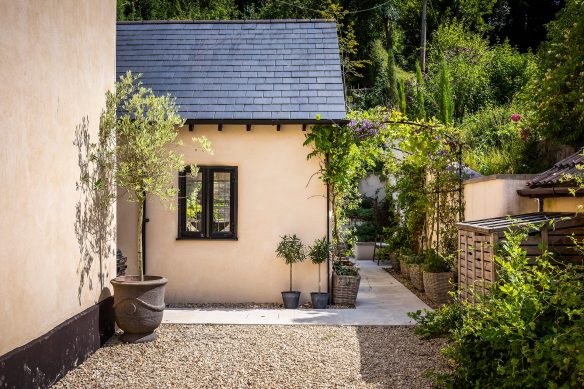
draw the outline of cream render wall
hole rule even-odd
[[[76,205],[80,203],[83,211],[84,197],[75,187],[79,178],[78,149],[73,143],[77,129],[86,130],[91,140],[95,139],[105,91],[112,88],[115,77],[115,0],[24,0],[12,1],[2,0],[0,6],[0,138],[0,213],[0,355],[26,343],[50,330],[108,295],[109,279],[115,272],[115,260],[112,254],[102,256],[101,261],[91,250],[82,255],[75,227],[77,220]],[[115,244],[111,233],[108,242],[113,250]]]
[[[281,235],[295,233],[307,244],[326,235],[327,229],[326,187],[318,177],[319,161],[305,159],[310,150],[302,145],[305,135],[300,125],[282,125],[279,133],[274,126],[254,125],[249,133],[244,125],[225,125],[220,133],[215,125],[196,125],[193,133],[181,128],[180,136],[184,143],[180,151],[185,157],[186,162],[202,165],[238,166],[238,241],[202,240],[176,240],[178,219],[177,209],[169,210],[156,199],[148,199],[147,212],[147,273],[165,276],[168,280],[166,301],[171,303],[188,302],[281,302],[280,292],[288,289],[288,268],[282,260],[276,258],[274,251]],[[136,244],[135,207],[123,201],[118,203],[118,245],[128,257],[130,271],[135,271]],[[310,293],[317,290],[317,267],[308,261],[293,267],[294,289],[302,291],[301,301],[308,301]],[[192,136],[205,136],[212,142],[213,156],[196,150],[191,141]],[[324,263],[321,270],[323,275],[322,286],[326,289],[326,272]]]
[[[517,194],[517,190],[524,188],[528,180],[534,177],[534,175],[518,175],[503,174],[499,175],[485,176],[464,181],[465,221],[475,220],[534,212],[538,212],[538,205],[537,200],[530,198],[522,197]]]

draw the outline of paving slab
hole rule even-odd
[[[363,260],[356,263],[360,267],[361,281],[355,309],[327,309],[323,310],[305,309],[290,310],[286,309],[165,309],[162,323],[189,324],[244,324],[297,325],[301,324],[314,325],[414,325],[414,321],[407,316],[408,312],[430,308],[415,295],[382,268],[372,261]]]

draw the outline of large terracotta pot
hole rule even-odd
[[[167,279],[159,276],[144,276],[144,281],[140,281],[140,276],[127,275],[118,277],[111,281],[114,289],[114,312],[117,325],[125,332],[121,337],[121,341],[132,343],[140,343],[152,341],[157,337],[154,331],[161,323],[165,306],[164,297]]]

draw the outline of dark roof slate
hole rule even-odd
[[[553,167],[546,171],[539,174],[527,183],[527,187],[532,188],[559,187],[557,186],[569,187],[574,182],[567,181],[562,183],[562,179],[566,180],[566,176],[573,176],[582,175],[583,171],[577,167],[584,164],[584,147],[576,153],[556,163]]]
[[[320,20],[269,20],[265,21],[135,22],[119,22],[117,26],[117,77],[128,71],[142,74],[143,84],[158,93],[169,93],[176,97],[181,116],[188,120],[248,120],[252,119],[277,120],[314,120],[318,114],[324,120],[343,120],[346,115],[343,84],[335,22]]]

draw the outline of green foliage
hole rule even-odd
[[[211,1],[201,0],[117,0],[117,16],[118,20],[214,20],[235,19],[240,16],[235,0],[215,0]]]
[[[415,328],[416,333],[426,338],[449,337],[455,332],[462,328],[467,309],[467,305],[457,300],[449,304],[445,304],[433,311],[425,310],[419,310],[415,312],[409,312],[408,316],[415,320],[418,324]]]
[[[476,297],[478,302],[463,306],[461,322],[457,319],[448,332],[452,340],[446,353],[457,363],[453,379],[455,387],[582,387],[584,383],[584,360],[582,356],[584,321],[583,268],[569,265],[563,266],[557,264],[548,252],[533,262],[521,246],[521,242],[527,238],[527,233],[520,231],[506,232],[500,253],[495,257],[499,268],[497,283],[492,284],[486,297]],[[447,308],[421,318],[421,327],[417,331],[430,335],[444,333],[450,312]]]
[[[425,102],[425,98],[424,93],[425,95],[424,85],[425,85],[424,81],[419,62],[416,62],[416,83],[415,87],[416,103],[416,115],[417,119],[422,120],[426,119]]]
[[[489,105],[472,115],[466,117],[460,125],[464,142],[467,146],[464,156],[464,161],[466,165],[484,175],[504,173],[509,174],[535,173],[547,168],[542,164],[537,147],[537,139],[524,127],[528,124],[522,119],[515,121],[511,120],[512,115],[518,115],[511,106],[493,106]]]
[[[398,86],[399,106],[399,110],[405,115],[407,114],[406,109],[407,109],[406,102],[406,94],[403,79],[398,82]]]
[[[388,58],[386,71],[387,75],[387,85],[386,100],[389,106],[393,106],[394,107],[398,106],[399,101],[398,80],[397,82],[395,59],[394,55],[393,50],[389,50],[388,54]]]
[[[346,266],[341,263],[342,262],[336,261],[333,264],[333,270],[337,275],[352,276],[356,276],[360,275],[357,268],[353,266]]]
[[[526,107],[530,126],[547,138],[580,147],[584,141],[584,2],[580,0],[567,0],[564,8],[557,19],[548,25],[548,41],[544,43],[538,53],[539,65],[527,86],[519,98]]]
[[[514,48],[506,40],[503,44],[491,46],[492,56],[492,61],[488,67],[489,79],[489,83],[492,90],[492,101],[496,104],[509,104],[512,100],[516,93],[520,91],[528,82],[531,74],[535,71],[535,67],[536,63],[535,58],[530,52],[523,54]]]
[[[377,233],[377,229],[374,223],[369,222],[365,222],[357,225],[355,229],[355,234],[357,242],[372,242],[376,240]]]
[[[468,31],[462,22],[453,21],[440,26],[433,36],[430,47],[428,68],[429,72],[428,85],[437,105],[437,112],[442,120],[448,119],[447,123],[458,120],[467,114],[473,113],[483,105],[491,100],[492,94],[488,70],[492,61],[492,54],[489,50],[489,42],[479,34]]]
[[[314,241],[313,245],[309,247],[308,255],[314,264],[320,264],[326,261],[329,257],[331,249],[330,245],[325,238],[321,238]]]
[[[435,273],[448,272],[452,270],[453,264],[453,260],[452,256],[446,256],[438,253],[433,249],[428,249],[425,254],[423,270],[427,272]]]
[[[281,237],[281,240],[278,244],[276,251],[277,256],[283,259],[285,263],[289,265],[300,262],[304,260],[306,256],[305,252],[304,247],[301,240],[294,234],[292,235],[285,235]]]
[[[451,124],[453,120],[453,116],[454,106],[452,92],[450,82],[450,75],[446,63],[443,61],[441,65],[440,72],[439,95],[439,108],[440,118],[443,123],[447,124]]]
[[[137,244],[139,273],[143,276],[141,241],[142,219],[142,210],[146,196],[156,197],[170,206],[177,193],[174,183],[176,171],[182,170],[185,164],[182,156],[173,151],[182,144],[178,139],[178,128],[184,123],[178,114],[174,99],[170,96],[157,96],[149,89],[142,86],[138,76],[128,72],[116,83],[115,94],[107,93],[106,125],[110,134],[115,134],[117,165],[115,180],[118,187],[125,190],[129,201],[138,202],[138,240]],[[202,138],[193,138],[201,143],[203,149],[209,152],[210,148],[207,140]]]

